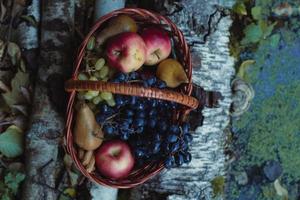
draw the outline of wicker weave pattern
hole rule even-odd
[[[178,121],[183,119],[188,114],[190,110],[198,107],[198,100],[190,96],[192,91],[192,83],[191,79],[192,73],[192,66],[189,48],[182,33],[170,19],[155,13],[143,9],[131,8],[125,8],[110,13],[100,18],[92,28],[82,43],[79,48],[72,79],[66,82],[65,87],[66,91],[70,92],[70,95],[67,107],[66,134],[66,138],[67,150],[77,167],[83,175],[93,181],[103,185],[118,188],[130,188],[141,184],[161,171],[164,167],[161,161],[151,162],[141,168],[134,169],[126,179],[118,180],[118,181],[109,179],[100,175],[101,174],[88,173],[79,159],[73,139],[72,129],[74,125],[74,103],[76,95],[76,91],[91,90],[107,91],[117,94],[133,95],[136,96],[154,98],[171,101],[184,105],[173,115]],[[160,26],[166,30],[172,37],[176,51],[176,57],[183,66],[186,72],[189,82],[178,92],[164,89],[152,88],[146,88],[140,85],[133,84],[119,83],[120,84],[106,82],[94,81],[81,81],[77,80],[78,73],[85,54],[86,46],[90,38],[99,28],[104,23],[111,18],[123,14],[133,17],[140,25],[147,24],[154,24]]]
[[[193,97],[182,94],[174,91],[168,90],[163,90],[155,88],[145,88],[135,84],[119,83],[115,83],[96,81],[88,81],[72,80],[68,80],[65,85],[65,89],[70,92],[74,90],[75,87],[77,91],[93,90],[96,91],[103,91],[110,92],[116,94],[121,94],[134,96],[154,98],[159,99],[176,102],[189,107],[193,109],[197,108],[199,103],[198,100]]]

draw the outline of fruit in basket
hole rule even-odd
[[[106,52],[107,59],[109,66],[113,67],[125,73],[127,73],[138,70],[144,63],[146,58],[146,49],[145,44],[143,40],[138,34],[130,32],[126,32],[118,35],[108,41]]]
[[[130,149],[130,147],[124,142],[120,140],[111,140],[102,144],[98,150],[97,151],[95,157],[96,162],[96,166],[99,172],[103,175],[114,180],[124,178],[129,175],[134,165],[135,161]]]
[[[103,140],[103,133],[101,129],[101,128],[96,121],[93,111],[89,108],[87,104],[83,103],[79,103],[78,108],[79,106],[76,116],[76,120],[74,130],[74,139],[76,144],[81,148],[85,150],[94,150],[98,148],[101,144]]]
[[[148,27],[150,28],[146,28],[141,34],[141,38],[142,37],[145,43],[147,51],[146,59],[145,64],[150,66],[158,64],[161,61],[165,59],[170,55],[171,51],[171,42],[170,38],[167,33],[167,32],[160,28],[154,27]]]
[[[97,35],[96,40],[99,46],[103,44],[108,38],[116,35],[123,32],[137,32],[137,27],[138,29],[136,22],[130,17],[125,15],[121,15],[119,16],[114,18],[110,20],[108,25],[107,28],[104,29]]]
[[[78,148],[78,156],[83,165],[88,173],[90,173],[95,170],[95,159],[94,152],[93,150],[89,151],[86,151],[80,148]]]
[[[188,79],[186,73],[183,68],[183,67],[177,60],[173,59],[166,59],[159,64],[156,72],[156,76],[160,79],[166,82],[167,86],[173,88],[177,87],[181,84],[184,83],[188,83]]]

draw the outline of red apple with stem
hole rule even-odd
[[[106,142],[105,142],[100,146],[95,155],[96,166],[99,172],[103,175],[114,180],[124,178],[129,175],[131,171],[134,166],[135,161],[130,149],[130,148],[127,143],[120,140],[111,140]]]
[[[109,66],[113,67],[125,73],[127,73],[138,70],[144,63],[146,58],[146,48],[145,44],[143,40],[138,34],[131,32],[123,32],[125,33],[121,33],[114,37],[109,40],[106,49],[106,55]]]
[[[145,65],[149,65],[150,66],[158,64],[161,61],[165,59],[170,55],[171,51],[171,40],[169,36],[166,31],[161,28],[155,27],[151,27],[144,29],[141,35],[145,43],[147,51],[146,54],[146,58]]]

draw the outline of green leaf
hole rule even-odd
[[[244,80],[245,78],[245,73],[248,67],[254,64],[255,62],[255,60],[247,60],[243,62],[240,66],[238,71],[237,76]]]
[[[61,194],[58,199],[59,200],[71,200],[71,197],[66,196],[68,195],[62,194]]]
[[[14,125],[11,125],[11,126],[7,128],[5,132],[0,135],[0,152],[6,156],[7,157],[11,158],[19,156],[23,153],[23,132],[21,129]]]
[[[244,3],[245,2],[239,2],[235,4],[233,8],[233,11],[238,14],[241,15],[247,15],[247,12],[246,7]]]
[[[64,190],[64,194],[68,194],[67,195],[74,198],[76,195],[76,190],[73,188],[67,188]]]
[[[241,42],[244,45],[246,45],[250,43],[255,43],[259,42],[262,36],[263,36],[263,32],[260,26],[253,23],[252,23],[246,27],[244,31],[245,36]]]
[[[1,195],[1,200],[13,200],[12,196],[9,191],[10,190],[6,189],[3,194],[3,196],[1,193],[2,197]]]
[[[261,20],[259,21],[259,25],[263,33],[263,39],[265,39],[272,34],[272,32],[274,28],[277,23],[277,22],[272,23],[274,24],[268,25],[267,21]]]
[[[256,6],[251,9],[251,13],[252,17],[256,20],[260,20],[262,16],[262,8],[260,6]]]
[[[224,192],[225,178],[222,176],[217,176],[219,177],[215,177],[212,181],[211,179],[212,190],[213,188],[213,193],[215,197],[223,194]]]
[[[5,177],[5,183],[10,190],[11,188],[12,193],[16,195],[20,184],[25,178],[25,175],[22,173],[10,173],[12,172],[8,173]]]
[[[19,17],[23,19],[31,25],[35,27],[37,27],[37,22],[34,16],[32,15],[27,16],[29,15],[23,15]]]
[[[280,40],[280,35],[279,34],[275,34],[271,36],[270,39],[270,44],[273,48],[277,48]]]
[[[21,104],[26,103],[26,99],[23,96],[21,92],[21,87],[23,87],[27,88],[29,85],[29,74],[23,72],[19,69],[14,78],[12,79],[11,84],[11,91],[7,92],[3,94],[2,95],[7,105],[11,106],[10,107],[15,104]]]
[[[96,40],[94,36],[92,36],[92,38],[91,36],[88,42],[86,47],[87,49],[88,50],[93,50],[94,49]]]

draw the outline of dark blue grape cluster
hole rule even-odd
[[[118,95],[114,95],[116,106],[114,107],[110,107],[105,104],[100,104],[99,112],[96,116],[97,122],[103,127],[106,137],[117,138],[127,141],[133,149],[135,156],[138,165],[143,165],[150,162],[156,162],[160,160],[164,160],[165,167],[168,168],[180,166],[184,163],[189,163],[191,160],[191,155],[189,152],[189,146],[193,138],[190,132],[190,126],[188,123],[184,123],[180,126],[173,122],[174,112],[178,109],[178,105],[176,103],[149,98],[143,98],[134,96]],[[152,76],[145,78],[134,72],[127,74],[119,74],[112,80],[115,82],[122,82],[136,80],[141,80],[141,83],[146,87],[166,87],[164,82],[159,80]]]
[[[131,82],[135,82],[143,84],[144,87],[156,87],[162,89],[167,87],[166,83],[152,75],[140,75],[140,74],[136,72],[132,72],[127,74],[123,73],[118,73],[111,81],[111,82],[118,83]]]

